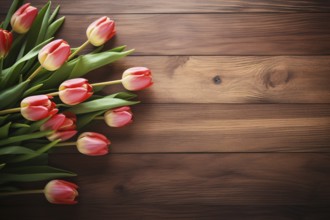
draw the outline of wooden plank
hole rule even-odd
[[[96,131],[107,135],[112,142],[111,153],[180,152],[330,152],[330,105],[234,105],[212,104],[142,104],[133,107],[134,117],[134,124],[121,128],[110,128],[101,120],[95,121],[84,130],[89,131]],[[76,149],[71,147],[61,147],[56,153],[73,152],[77,153]]]
[[[74,180],[80,187],[80,196],[79,200],[81,208],[91,206],[96,209],[105,210],[109,207],[116,206],[165,206],[180,206],[189,205],[198,210],[198,206],[234,206],[251,205],[260,206],[264,205],[271,206],[291,205],[304,206],[325,206],[330,204],[330,154],[274,153],[245,154],[235,153],[227,154],[142,154],[134,155],[130,154],[112,155],[101,157],[88,157],[81,155],[57,155],[50,161],[52,165],[72,170],[80,175]],[[37,208],[41,204],[46,202],[41,194],[40,196],[22,196],[18,199],[13,197],[6,199],[7,206],[15,204],[19,206],[27,204],[33,208]]]
[[[247,14],[207,14],[140,14],[114,15],[113,17],[117,23],[117,33],[116,38],[111,41],[117,45],[129,45],[130,48],[135,48],[138,55],[290,55],[329,54],[330,48],[330,13],[324,13],[280,14],[249,13]],[[100,17],[100,15],[67,15],[66,21],[59,37],[66,39],[71,45],[76,46],[85,41],[85,31],[87,26],[94,20]],[[112,46],[111,42],[108,46]]]
[[[294,205],[290,206],[284,205],[280,206],[258,205],[207,205],[127,205],[123,204],[110,206],[103,204],[96,205],[94,204],[69,206],[51,205],[43,203],[37,206],[31,206],[27,203],[20,206],[5,206],[0,207],[1,214],[4,219],[46,219],[50,220],[67,219],[77,219],[81,220],[100,219],[112,219],[117,220],[130,219],[134,220],[138,219],[149,220],[188,219],[198,219],[217,220],[221,219],[240,220],[278,220],[299,219],[328,220],[330,216],[329,206],[302,206]],[[33,199],[43,200],[42,197]]]
[[[267,0],[259,0],[255,1],[245,0],[239,0],[235,1],[227,0],[206,0],[202,1],[196,0],[183,0],[179,1],[175,0],[169,0],[165,1],[159,0],[145,0],[133,1],[129,0],[111,1],[97,0],[91,1],[87,0],[73,1],[68,1],[52,0],[54,5],[61,4],[61,12],[65,14],[91,14],[100,13],[104,14],[111,13],[121,14],[128,13],[206,13],[235,12],[330,12],[330,5],[329,1],[319,0],[307,0],[303,1],[291,0],[276,0],[271,1]],[[1,11],[7,11],[11,1],[0,0]],[[40,9],[45,4],[45,0],[30,0],[31,3]]]
[[[87,76],[92,82],[119,79],[124,70],[133,66],[147,66],[153,71],[154,86],[144,91],[138,92],[141,100],[146,103],[330,103],[330,56],[281,56],[271,57],[217,56],[213,57],[205,56],[159,56],[155,57],[151,56],[129,57],[116,62],[112,65],[93,72]],[[109,86],[104,89],[105,93],[110,93],[122,90],[122,86]],[[213,81],[218,75],[220,80]]]

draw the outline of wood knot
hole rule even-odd
[[[215,75],[217,76],[213,77],[213,80],[214,84],[221,84],[221,79],[219,75]]]
[[[263,81],[267,88],[270,87],[274,88],[281,85],[288,83],[291,77],[289,71],[284,67],[278,67],[268,71],[264,74]]]

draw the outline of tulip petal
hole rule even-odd
[[[59,114],[55,115],[42,125],[40,128],[42,131],[45,130],[58,130],[65,120],[66,118],[64,114]]]
[[[48,117],[49,113],[47,108],[43,106],[29,106],[27,107],[21,108],[21,113],[25,119],[32,121],[37,121],[45,118]]]
[[[64,90],[60,90],[59,92],[59,96],[62,102],[69,105],[75,105],[80,103],[84,101],[89,98],[92,94],[88,93],[88,91],[84,88],[79,87],[77,88],[67,88]]]

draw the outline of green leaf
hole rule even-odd
[[[6,163],[0,163],[0,170],[5,167]]]
[[[36,151],[34,151],[28,148],[20,146],[9,146],[1,148],[0,149],[0,155],[4,155],[17,154],[32,154]]]
[[[118,52],[109,51],[93,54],[89,54],[78,57],[78,61],[71,73],[69,78],[75,78],[80,77],[93,70],[99,68],[103,66],[111,63],[132,53],[135,50],[128,50],[130,51]]]
[[[14,38],[14,40],[10,50],[5,60],[4,67],[7,68],[13,65],[20,57],[18,59],[18,55],[22,47],[26,36],[22,34]]]
[[[137,97],[137,95],[133,93],[127,92],[121,92],[113,94],[112,94],[106,97],[116,98],[128,100],[132,99],[136,97]]]
[[[13,169],[7,169],[5,172],[7,173],[1,173],[0,176],[0,184],[2,184],[8,182],[29,182],[40,181],[58,178],[76,176],[76,174],[68,171],[48,166],[28,166],[24,167],[20,167]]]
[[[55,9],[50,17],[48,22],[49,24],[53,22],[53,21],[56,17],[60,9],[60,5],[58,5]]]
[[[12,123],[10,127],[13,128],[30,128],[30,125],[21,123],[13,123],[13,125]]]
[[[17,78],[19,77],[19,74],[25,72],[24,69],[25,68],[27,68],[27,64],[26,63],[23,69],[21,72],[22,65],[23,65],[25,61],[31,60],[33,57],[37,56],[42,47],[52,40],[53,39],[48,39],[35,47],[28,53],[18,61],[12,66],[11,67],[4,70],[3,73],[3,79],[0,84],[0,88],[6,88],[10,86],[10,84],[17,82]]]
[[[14,135],[21,135],[34,132],[40,129],[40,126],[46,122],[50,117],[49,115],[48,117],[38,121],[34,122],[33,122],[28,126],[30,127],[26,127],[16,130],[18,131],[13,132]]]
[[[0,116],[0,125],[2,125],[7,119],[9,115],[4,115],[6,116]]]
[[[2,22],[2,27],[3,29],[7,29],[10,22],[10,20],[12,16],[15,12],[19,5],[20,6],[23,2],[23,0],[14,0],[12,3],[12,4],[9,10],[8,9],[7,15],[3,23]]]
[[[125,50],[126,46],[127,45],[121,45],[123,46],[119,46],[110,50],[110,51],[115,52],[121,52]]]
[[[59,86],[59,84],[69,78],[70,73],[74,67],[77,62],[77,59],[70,60],[72,61],[67,62],[60,68],[51,74],[50,73],[50,77],[43,81],[40,81],[45,85],[41,88],[44,89],[53,89]]]
[[[21,83],[12,87],[1,92],[0,93],[0,109],[3,109],[9,106],[12,106],[16,104],[21,98],[23,93],[26,89],[29,83],[29,81],[25,81]]]
[[[58,19],[49,26],[47,32],[45,36],[45,39],[47,39],[54,36],[54,35],[61,26],[63,23],[65,19],[64,15],[63,17],[62,17]]]
[[[33,158],[37,157],[42,154],[46,152],[53,147],[59,142],[60,142],[60,139],[58,139],[42,147],[30,154],[25,154],[17,157],[10,161],[11,162],[21,162],[27,160],[29,160]]]
[[[29,31],[27,35],[26,45],[24,54],[29,51],[37,44],[38,44],[38,40],[42,40],[40,36],[42,35],[42,30],[40,29],[44,28],[44,25],[48,25],[49,16],[49,12],[50,2],[48,2],[39,12],[34,21],[32,26]],[[44,19],[47,15],[48,13],[47,22],[44,22]]]
[[[42,87],[44,85],[41,83],[39,84],[38,84],[30,88],[24,92],[23,97],[27,97],[28,96]]]
[[[114,108],[123,106],[132,105],[139,103],[138,101],[129,101],[122,99],[114,98],[106,96],[106,97],[95,100],[82,103],[68,109],[68,111],[77,114],[81,114],[93,112],[102,110],[106,110]]]
[[[0,146],[7,145],[9,144],[18,142],[27,140],[39,138],[44,137],[53,133],[53,131],[39,131],[41,132],[37,132],[30,134],[21,135],[17,136],[13,136],[2,140],[0,140]]]
[[[83,127],[87,125],[96,117],[103,114],[103,113],[108,110],[101,110],[103,111],[91,112],[93,113],[82,114],[78,116],[78,119],[76,124],[79,131],[82,127]]]
[[[9,133],[9,129],[12,123],[13,122],[8,122],[8,123],[1,127],[0,128],[0,139],[2,139],[7,138]]]

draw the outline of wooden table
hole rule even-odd
[[[151,88],[138,93],[142,104],[133,108],[136,123],[121,129],[110,129],[102,122],[94,123],[88,129],[105,133],[112,141],[111,153],[103,157],[87,157],[72,151],[58,152],[52,155],[51,164],[77,172],[79,176],[71,180],[80,186],[79,204],[74,206],[61,206],[48,204],[42,195],[32,196],[1,207],[0,219],[117,219],[277,219],[330,219],[330,1],[320,0],[299,1],[295,0],[236,0],[165,0],[101,0],[55,1],[54,5],[61,4],[61,15],[66,15],[66,22],[58,36],[65,39],[73,46],[79,46],[85,39],[85,28],[94,20],[102,15],[108,15],[116,21],[118,34],[105,48],[124,44],[136,49],[135,54],[86,76],[93,82],[119,78],[124,69],[134,66],[148,66],[153,72],[155,85]],[[8,9],[10,1],[0,0],[1,14]],[[105,94],[123,90],[120,86],[104,89]],[[32,4],[40,8],[46,1],[31,0]]]

